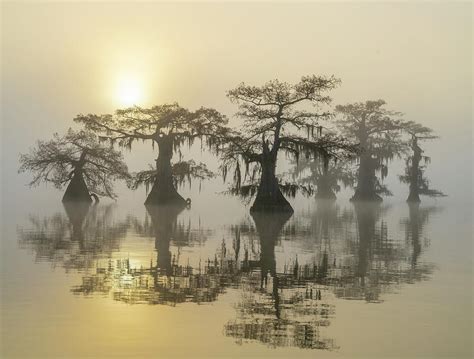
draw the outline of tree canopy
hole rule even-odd
[[[329,163],[328,158],[310,159],[303,158],[297,163],[293,162],[292,164],[293,168],[291,172],[294,179],[300,183],[311,186],[312,185],[316,185],[316,197],[322,199],[335,199],[337,194],[341,189],[341,185],[345,187],[352,187],[355,182],[355,178],[352,165],[350,161],[336,161],[332,163]]]
[[[419,195],[424,195],[432,197],[438,197],[445,196],[445,194],[438,190],[430,188],[430,182],[424,175],[427,165],[431,159],[427,156],[423,156],[424,151],[422,149],[419,142],[425,140],[429,140],[438,138],[432,129],[422,125],[413,121],[406,121],[403,125],[404,131],[409,134],[410,137],[406,145],[411,149],[411,153],[407,155],[405,162],[406,163],[405,172],[404,174],[399,176],[401,182],[409,184],[410,192],[407,201],[412,202],[420,202]]]
[[[360,144],[360,148],[358,178],[356,193],[353,198],[355,200],[367,200],[382,199],[376,194],[383,194],[388,195],[392,193],[380,182],[388,175],[388,162],[396,156],[400,156],[406,148],[401,136],[403,125],[400,112],[392,111],[385,108],[386,102],[383,100],[376,100],[343,105],[338,105],[335,109],[339,116],[337,122],[339,128],[343,136],[349,140],[355,141]],[[380,172],[380,179],[376,176],[376,172]]]
[[[113,114],[98,115],[92,114],[76,116],[75,121],[81,123],[88,129],[98,133],[101,140],[117,143],[120,147],[131,148],[133,142],[140,140],[153,140],[158,141],[159,138],[166,136],[173,138],[173,149],[179,151],[180,146],[187,141],[191,143],[195,138],[208,138],[208,144],[212,146],[213,140],[220,135],[227,123],[227,119],[216,110],[203,107],[193,112],[174,103],[154,106],[150,108],[143,108],[137,106],[118,110]]]
[[[227,93],[230,100],[240,106],[237,116],[245,120],[239,131],[228,136],[228,143],[222,154],[222,171],[225,178],[230,168],[234,170],[234,185],[232,189],[233,193],[252,194],[257,193],[257,198],[252,209],[292,209],[281,193],[281,187],[288,189],[287,194],[294,194],[300,186],[296,184],[279,184],[275,174],[276,163],[279,150],[297,159],[303,154],[307,157],[322,157],[341,158],[356,150],[354,144],[341,137],[329,133],[323,134],[322,121],[330,119],[333,115],[323,107],[332,101],[326,93],[337,87],[341,81],[334,77],[314,76],[303,76],[301,81],[293,85],[275,80],[269,82],[259,87],[242,84]],[[257,174],[261,174],[258,189],[254,182]],[[243,175],[242,166],[246,167]]]
[[[242,83],[227,93],[227,97],[239,108],[235,116],[242,120],[237,128],[229,128],[227,118],[215,109],[202,107],[193,112],[175,103],[158,105],[148,108],[136,106],[117,110],[111,114],[80,114],[73,119],[85,127],[82,131],[69,130],[63,137],[56,133],[51,141],[41,141],[28,153],[20,156],[20,172],[31,171],[33,175],[32,186],[42,182],[50,182],[59,188],[69,183],[62,201],[90,201],[90,196],[100,195],[116,198],[111,183],[116,179],[125,179],[129,188],[136,189],[143,184],[147,188],[146,204],[186,205],[190,199],[184,200],[176,189],[195,180],[201,181],[215,176],[205,165],[192,159],[183,160],[182,148],[186,145],[190,147],[198,138],[200,145],[221,158],[220,169],[225,182],[230,172],[233,176],[229,192],[249,199],[256,196],[250,211],[293,211],[285,196],[294,197],[297,192],[310,196],[316,191],[317,198],[334,199],[342,184],[352,186],[357,182],[352,200],[382,201],[379,194],[392,195],[382,181],[388,174],[388,165],[392,158],[406,156],[406,170],[398,179],[410,185],[409,201],[419,202],[418,195],[443,196],[442,192],[431,189],[424,173],[429,157],[424,156],[418,141],[437,138],[431,129],[415,122],[402,120],[402,114],[385,108],[386,102],[381,99],[336,106],[333,113],[330,107],[332,99],[328,94],[342,82],[333,76],[311,76],[302,76],[299,82],[292,84],[274,79],[258,87]],[[149,169],[129,174],[121,153],[113,147],[130,150],[136,141],[149,141],[153,148],[158,147],[158,156]],[[277,164],[283,154],[295,169],[277,176]],[[357,158],[357,175],[352,174],[353,158]],[[178,160],[172,160],[174,155],[178,155]]]
[[[133,142],[138,141],[151,141],[153,147],[158,144],[158,156],[155,167],[151,166],[149,170],[139,172],[134,174],[132,179],[128,183],[131,188],[136,189],[140,184],[145,184],[148,190],[149,185],[154,184],[146,200],[146,204],[184,204],[184,200],[176,190],[176,185],[192,178],[203,179],[209,177],[210,173],[204,164],[184,161],[172,164],[173,153],[177,152],[181,156],[181,146],[187,143],[189,147],[198,138],[205,143],[210,150],[218,152],[222,145],[222,139],[228,132],[227,125],[227,118],[214,109],[203,107],[193,112],[174,103],[143,108],[137,106],[116,111],[115,114],[97,115],[92,114],[76,116],[75,121],[84,124],[86,128],[99,134],[99,138],[112,144],[117,143],[120,147],[131,149]]]
[[[172,169],[173,182],[176,188],[187,184],[191,185],[193,180],[201,181],[212,178],[215,174],[207,168],[205,164],[201,162],[197,163],[193,160],[186,161],[180,161],[173,164]],[[146,187],[146,191],[148,192],[150,187],[154,184],[157,178],[157,171],[156,167],[150,164],[149,169],[133,173],[128,182],[128,185],[133,191],[143,185]]]
[[[89,191],[101,196],[115,198],[117,194],[113,193],[113,181],[117,179],[127,179],[129,175],[121,153],[106,145],[100,143],[96,135],[88,131],[76,131],[69,129],[65,135],[54,134],[52,139],[48,141],[38,141],[36,146],[27,154],[20,155],[20,167],[19,172],[32,172],[33,176],[30,186],[35,186],[42,182],[52,183],[57,188],[61,188],[76,176],[83,177]]]

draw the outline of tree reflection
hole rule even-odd
[[[406,244],[411,247],[411,273],[413,277],[410,281],[411,282],[427,279],[432,272],[433,266],[422,262],[420,263],[420,257],[424,250],[429,244],[429,240],[424,237],[424,229],[429,220],[430,216],[436,212],[440,211],[440,208],[432,206],[426,207],[420,207],[420,203],[408,203],[409,211],[409,216],[401,220],[401,224],[404,225]]]
[[[402,249],[389,237],[387,223],[382,216],[385,208],[376,203],[355,203],[354,208],[356,219],[356,233],[355,240],[350,238],[350,257],[342,260],[342,271],[338,271],[340,275],[337,287],[337,296],[347,299],[363,299],[369,302],[379,302],[381,292],[384,286],[398,282],[399,268],[399,262],[404,256]]]
[[[331,201],[318,203],[316,211],[307,223],[313,244],[307,243],[302,247],[312,255],[312,259],[303,263],[298,257],[282,266],[278,266],[275,257],[275,247],[279,236],[288,234],[288,229],[282,230],[287,219],[269,215],[252,215],[260,242],[260,261],[250,271],[241,276],[242,300],[237,305],[237,318],[227,323],[225,327],[226,335],[236,338],[238,343],[257,341],[273,347],[280,346],[295,346],[303,348],[333,349],[337,347],[334,341],[323,337],[321,330],[328,325],[335,312],[336,299],[362,300],[372,303],[383,302],[383,294],[399,288],[402,283],[413,283],[430,278],[435,266],[428,263],[418,263],[422,249],[421,239],[423,228],[435,207],[422,209],[415,205],[409,207],[409,217],[402,221],[406,231],[406,240],[396,240],[389,234],[388,222],[385,218],[389,208],[376,203],[355,203],[352,211],[342,210]],[[295,238],[294,222],[290,227],[290,237]],[[308,230],[299,228],[295,232]],[[301,220],[296,222],[304,227]]]
[[[314,216],[310,220],[311,231],[315,234],[315,248],[313,261],[303,265],[299,264],[299,276],[311,280],[316,280],[321,284],[328,285],[337,297],[343,299],[363,300],[377,303],[383,301],[383,293],[392,292],[402,284],[427,279],[431,276],[435,266],[428,263],[415,264],[422,250],[419,244],[419,239],[423,225],[428,219],[428,215],[432,209],[420,213],[416,207],[410,207],[409,218],[403,221],[406,231],[406,241],[395,238],[389,231],[386,213],[389,212],[389,207],[384,207],[377,203],[355,203],[352,211],[342,211],[335,205],[327,204],[322,208],[318,206]],[[319,271],[314,270],[319,267]]]
[[[113,215],[113,205],[91,205],[87,203],[63,203],[65,213],[58,213],[41,219],[37,217],[30,217],[30,227],[19,229],[19,247],[30,249],[35,255],[37,261],[45,261],[50,262],[55,266],[59,265],[68,270],[74,270],[83,271],[93,267],[97,259],[110,256],[114,252],[120,250],[120,242],[126,234],[128,227],[128,221],[115,221]]]
[[[104,268],[97,268],[97,273],[83,278],[83,284],[72,289],[74,294],[112,293],[113,299],[132,304],[141,303],[175,305],[179,303],[188,302],[202,303],[215,301],[219,294],[223,292],[226,277],[232,276],[234,264],[231,260],[225,260],[224,255],[216,256],[213,260],[209,259],[195,268],[188,264],[181,264],[179,252],[175,255],[171,254],[170,245],[190,245],[194,241],[198,240],[203,233],[194,231],[182,221],[178,221],[178,216],[184,208],[180,206],[146,206],[148,215],[142,223],[137,220],[133,221],[136,233],[146,236],[151,235],[155,238],[156,262],[152,261],[148,267],[133,268],[128,259],[110,260]],[[224,244],[221,252],[225,252]]]
[[[196,228],[181,216],[184,208],[173,206],[147,206],[145,219],[132,218],[119,222],[113,220],[112,207],[65,205],[65,212],[42,220],[32,218],[32,230],[21,230],[20,244],[33,250],[39,260],[43,260],[85,272],[81,284],[72,288],[72,294],[88,296],[101,295],[129,304],[177,305],[181,303],[212,303],[229,288],[236,289],[240,294],[235,305],[236,317],[226,322],[224,329],[225,335],[234,338],[237,343],[257,342],[273,347],[287,346],[331,350],[338,346],[325,332],[335,314],[335,309],[339,300],[361,300],[370,303],[382,303],[385,294],[393,292],[406,283],[414,283],[431,278],[434,266],[423,261],[422,254],[429,242],[425,237],[424,231],[430,216],[437,208],[409,204],[407,216],[400,221],[404,231],[400,239],[388,229],[394,223],[389,207],[376,203],[353,203],[350,207],[342,208],[333,201],[318,201],[315,211],[297,216],[289,212],[271,214],[256,212],[228,230],[224,239],[211,251],[198,246],[213,232],[200,227]],[[151,261],[143,262],[120,252],[120,239],[126,236],[127,229],[131,229],[133,234],[154,240]],[[183,258],[182,250],[187,253],[187,258]]]
[[[302,348],[321,349],[333,349],[335,345],[333,340],[323,338],[320,333],[320,327],[328,326],[330,317],[334,314],[334,305],[327,304],[324,300],[324,288],[314,283],[300,281],[296,274],[298,270],[278,272],[275,254],[275,247],[281,231],[291,214],[275,214],[251,213],[260,242],[260,257],[251,270],[241,276],[242,299],[236,307],[238,313],[236,319],[225,324],[225,335],[236,338],[238,343],[246,341],[257,341],[273,347],[286,346],[294,346]]]

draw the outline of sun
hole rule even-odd
[[[143,97],[142,86],[140,79],[135,76],[129,75],[118,77],[116,88],[116,98],[118,102],[121,106],[128,106],[139,105],[143,101]]]

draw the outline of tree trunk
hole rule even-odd
[[[91,203],[92,201],[88,188],[84,180],[83,175],[81,171],[76,171],[75,169],[73,177],[68,185],[61,202],[80,202]]]
[[[330,181],[331,181],[330,177],[328,173],[328,168],[326,167],[330,164],[325,164],[323,167],[323,172],[321,176],[319,178],[317,182],[317,191],[315,197],[317,199],[328,200],[332,200],[332,201],[336,200],[336,195],[332,189],[331,186]]]
[[[264,155],[261,163],[262,171],[260,182],[255,200],[250,210],[252,212],[293,212],[293,209],[281,192],[278,181],[275,174],[276,168],[276,154],[268,153]]]
[[[351,201],[368,201],[381,202],[382,198],[376,193],[376,183],[377,181],[375,173],[376,164],[370,153],[366,152],[360,156],[360,160],[358,174],[358,181],[355,193],[351,199]]]
[[[413,139],[412,148],[413,150],[412,165],[410,169],[410,174],[409,195],[406,202],[410,202],[417,203],[421,202],[419,195],[419,191],[420,185],[419,180],[421,176],[420,170],[419,168],[419,164],[421,160],[421,154],[422,152],[420,147],[418,147],[416,138]]]
[[[172,172],[171,161],[173,153],[173,139],[169,136],[163,136],[156,139],[159,147],[159,154],[156,163],[156,169],[157,173],[155,181],[151,190],[145,202],[146,205],[158,205],[169,204],[184,205],[187,203],[177,191],[173,182],[173,177]]]

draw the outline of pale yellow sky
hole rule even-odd
[[[58,3],[2,3],[2,120],[3,184],[22,186],[28,178],[16,175],[18,152],[24,152],[38,138],[48,138],[52,132],[66,130],[77,113],[111,112],[121,105],[119,98],[125,96],[120,87],[135,88],[144,106],[175,101],[191,108],[202,106],[214,107],[230,116],[237,110],[225,96],[225,92],[243,81],[257,85],[274,78],[293,82],[307,74],[333,74],[342,79],[342,86],[333,93],[334,104],[384,98],[390,108],[406,113],[406,118],[432,127],[442,136],[441,140],[426,147],[433,159],[430,169],[434,185],[462,199],[462,191],[472,187],[472,5],[468,3],[276,3],[180,3],[176,4],[128,3],[82,3]],[[145,154],[147,164],[155,155]],[[142,156],[141,151],[132,160]]]

